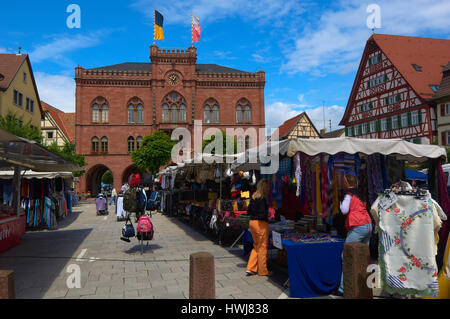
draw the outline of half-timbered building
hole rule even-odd
[[[321,137],[319,132],[316,128],[313,123],[305,112],[304,112],[286,121],[277,129],[280,140],[286,139],[297,138],[319,138]]]
[[[437,119],[436,108],[432,99],[441,81],[442,75],[442,67],[446,65],[450,58],[450,40],[374,34],[367,41],[343,118],[339,124],[346,127],[346,136],[352,136],[364,138],[401,138],[418,144],[429,144],[435,141],[437,137]]]

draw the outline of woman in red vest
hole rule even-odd
[[[346,216],[345,225],[348,232],[345,242],[347,243],[354,242],[360,242],[369,245],[372,232],[372,220],[366,208],[366,203],[361,200],[361,197],[355,186],[354,176],[345,176],[343,185],[345,189],[344,192],[345,195],[343,200],[340,205],[340,209],[343,215]],[[342,275],[339,292],[343,294],[343,277]],[[347,181],[350,180],[350,183]]]

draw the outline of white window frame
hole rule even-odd
[[[362,126],[362,134],[367,134],[368,132],[368,123],[363,123]]]
[[[416,111],[412,111],[411,114],[411,123],[413,126],[418,125],[419,125],[419,113],[416,109]]]
[[[393,116],[391,117],[391,121],[392,129],[394,130],[399,128],[398,117],[399,116]]]
[[[359,125],[355,125],[354,128],[355,136],[358,136],[359,134]]]
[[[382,120],[381,118],[381,131],[385,132],[386,130],[387,132],[387,118],[383,118]]]
[[[408,117],[407,113],[403,113],[402,115],[401,113],[401,127],[404,128],[408,127]]]
[[[445,116],[449,116],[450,114],[450,103],[445,103],[447,104],[443,104],[445,111]]]
[[[376,123],[375,121],[371,121],[370,124],[370,132],[372,133],[376,132]]]

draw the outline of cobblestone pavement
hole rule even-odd
[[[0,255],[0,269],[14,270],[15,276],[16,298],[21,299],[64,298],[75,299],[107,298],[112,299],[135,298],[156,299],[187,299],[189,294],[189,254],[202,251],[208,252],[215,256],[216,294],[217,299],[268,299],[286,298],[288,293],[282,284],[288,279],[285,273],[276,271],[272,277],[245,276],[245,269],[247,261],[241,248],[230,249],[216,245],[213,241],[180,220],[159,214],[153,215],[152,220],[155,227],[155,236],[148,246],[144,245],[144,254],[141,254],[141,248],[136,238],[131,240],[131,244],[120,240],[121,232],[124,222],[118,222],[113,213],[108,216],[96,216],[95,205],[91,202],[82,202],[65,220],[61,221],[56,231],[46,231],[28,232],[22,239],[20,245]],[[68,288],[67,279],[73,278],[74,264],[79,266],[81,277],[81,288]]]

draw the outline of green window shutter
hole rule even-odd
[[[388,79],[387,74],[384,74],[384,82],[387,82]]]
[[[402,115],[398,115],[398,127],[401,128],[402,127],[401,116]]]
[[[401,101],[401,94],[397,94],[396,97],[396,101],[399,102]]]
[[[385,98],[385,105],[389,105],[389,98],[387,98],[389,97]]]
[[[345,129],[345,136],[348,137],[349,133],[348,135],[349,130],[347,126]]]
[[[392,130],[392,118],[387,118],[387,128],[388,130]]]
[[[376,132],[380,132],[381,130],[381,124],[380,120],[376,120]]]
[[[407,113],[408,121],[408,126],[411,126],[412,124],[412,119],[411,112],[409,112]]]
[[[367,81],[367,88],[370,88],[370,81]]]
[[[373,59],[369,58],[369,66],[373,65],[372,64],[372,60]]]
[[[369,107],[371,109],[373,109],[373,102],[370,102]]]
[[[355,132],[354,127],[351,127],[351,135],[354,136],[355,136]]]
[[[418,110],[418,120],[419,124],[422,124],[422,110]]]

